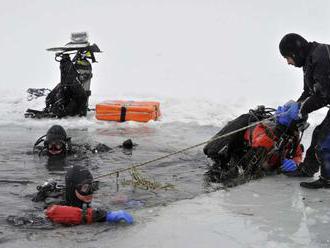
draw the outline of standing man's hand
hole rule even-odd
[[[298,120],[299,118],[299,116],[300,104],[296,102],[290,101],[290,102],[286,104],[283,106],[279,106],[275,114],[276,116],[277,122],[280,124],[288,127],[291,123],[294,120]]]

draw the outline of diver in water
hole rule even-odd
[[[62,126],[58,125],[54,125],[50,127],[46,134],[42,136],[35,142],[32,153],[41,156],[48,158],[46,165],[45,163],[46,168],[50,171],[63,171],[67,167],[74,165],[78,163],[86,166],[90,165],[93,158],[91,155],[113,151],[113,149],[103,143],[99,143],[93,146],[87,143],[81,144],[71,143],[71,137],[68,137],[66,132]],[[128,139],[114,149],[121,148],[122,152],[127,155],[131,155],[134,148],[137,144],[133,143],[132,139]],[[29,151],[28,154],[32,154]]]
[[[65,177],[64,204],[53,204],[47,207],[45,212],[48,219],[55,223],[66,224],[81,224],[85,223],[89,224],[95,222],[111,222],[109,223],[125,222],[129,224],[133,224],[133,218],[130,214],[123,210],[113,211],[107,211],[100,209],[92,208],[91,204],[93,197],[93,193],[96,189],[92,174],[90,172],[87,168],[79,166],[75,166],[69,169]]]
[[[47,133],[39,138],[35,143],[33,149],[33,153],[38,152],[39,156],[42,155],[46,155],[51,157],[54,156],[64,156],[72,153],[71,137],[67,137],[67,136],[66,132],[62,126],[58,125],[53,125],[52,127],[48,129]],[[42,146],[40,144],[43,142]]]
[[[40,137],[35,143],[33,148],[33,152],[39,154],[39,156],[47,156],[51,158],[60,157],[64,157],[68,155],[79,154],[79,153],[84,154],[88,152],[94,153],[103,152],[107,152],[112,149],[104,144],[99,144],[95,147],[91,149],[91,146],[87,144],[80,145],[71,143],[71,137],[68,137],[63,127],[59,125],[54,125],[50,127],[46,134]]]
[[[97,222],[106,222],[113,223],[124,222],[128,224],[133,224],[133,218],[130,214],[123,210],[113,211],[108,211],[91,207],[94,192],[98,189],[98,184],[93,179],[93,177],[89,170],[85,167],[79,166],[72,166],[67,172],[65,178],[65,185],[59,185],[54,181],[49,181],[44,184],[37,187],[38,191],[34,196],[32,200],[36,202],[45,202],[45,214],[48,220],[54,223],[69,225],[86,224]],[[26,217],[10,216],[7,219],[8,222],[17,226],[26,225],[33,226],[35,221],[35,225],[46,226],[47,222],[44,218],[35,215],[31,215]]]
[[[212,182],[231,183],[232,179],[242,179],[242,182],[267,174],[275,172],[277,173],[281,172],[286,173],[296,170],[302,160],[303,147],[300,143],[301,139],[300,131],[303,131],[309,126],[305,121],[293,123],[288,127],[281,123],[282,119],[274,117],[273,113],[276,109],[268,109],[260,105],[257,109],[250,111],[229,122],[208,142],[204,148],[204,152],[206,156],[212,159],[213,163],[206,175],[208,180]],[[234,134],[220,138],[219,137],[232,132]],[[264,121],[254,126],[253,123]],[[252,124],[251,128],[244,128]],[[234,131],[243,129],[237,132]]]

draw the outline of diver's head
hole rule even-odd
[[[47,151],[48,155],[52,156],[56,156],[61,155],[66,153],[67,149],[68,149],[67,144],[69,140],[65,131],[63,127],[59,125],[53,125],[47,132],[45,142],[44,140],[44,145],[47,149]]]
[[[308,54],[309,50],[309,43],[306,39],[299,35],[294,33],[289,33],[284,36],[281,40],[279,44],[279,49],[282,56],[286,59],[288,64],[291,65],[298,67],[301,67],[305,65],[306,58]]]
[[[93,181],[93,177],[89,170],[85,167],[79,166],[74,166],[68,170],[65,179],[66,190],[65,191],[65,197],[66,205],[78,207],[82,208],[84,204],[90,205],[93,197],[94,186]]]

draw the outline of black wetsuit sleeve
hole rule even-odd
[[[107,211],[106,211],[102,209],[93,209],[92,216],[93,222],[104,222],[106,221]]]
[[[307,62],[306,68],[304,74],[304,82],[305,88],[303,95],[308,96],[302,103],[301,112],[302,115],[305,115],[321,108],[329,104],[330,96],[330,50],[328,46],[329,45],[319,44],[315,49],[309,60]],[[306,93],[307,87],[311,93],[310,96]]]
[[[327,105],[327,101],[326,99],[322,99],[321,97],[316,95],[312,95],[302,103],[302,106],[300,112],[302,116],[306,116],[306,115],[323,107]]]
[[[304,84],[304,90],[300,97],[298,98],[297,102],[301,103],[305,101],[307,98],[311,96],[310,92],[305,82]]]

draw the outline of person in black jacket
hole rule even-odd
[[[325,44],[321,44],[317,42],[309,42],[298,34],[291,33],[284,36],[280,42],[279,47],[280,52],[289,65],[302,68],[304,75],[304,89],[302,94],[297,101],[300,109],[298,116],[300,118],[306,116],[310,113],[328,105],[330,102],[330,45]],[[302,182],[300,185],[307,188],[330,188],[330,110],[323,121],[314,129],[310,146],[307,151],[305,159],[299,169],[288,175],[300,177],[311,177],[321,168],[321,174],[319,179],[313,182]]]
[[[86,92],[81,84],[78,80],[78,73],[75,67],[68,54],[63,54],[60,61],[61,81],[49,94],[46,99],[46,106],[45,110],[59,118],[67,116],[73,116],[77,115],[82,116],[86,115],[87,101],[88,97]]]

